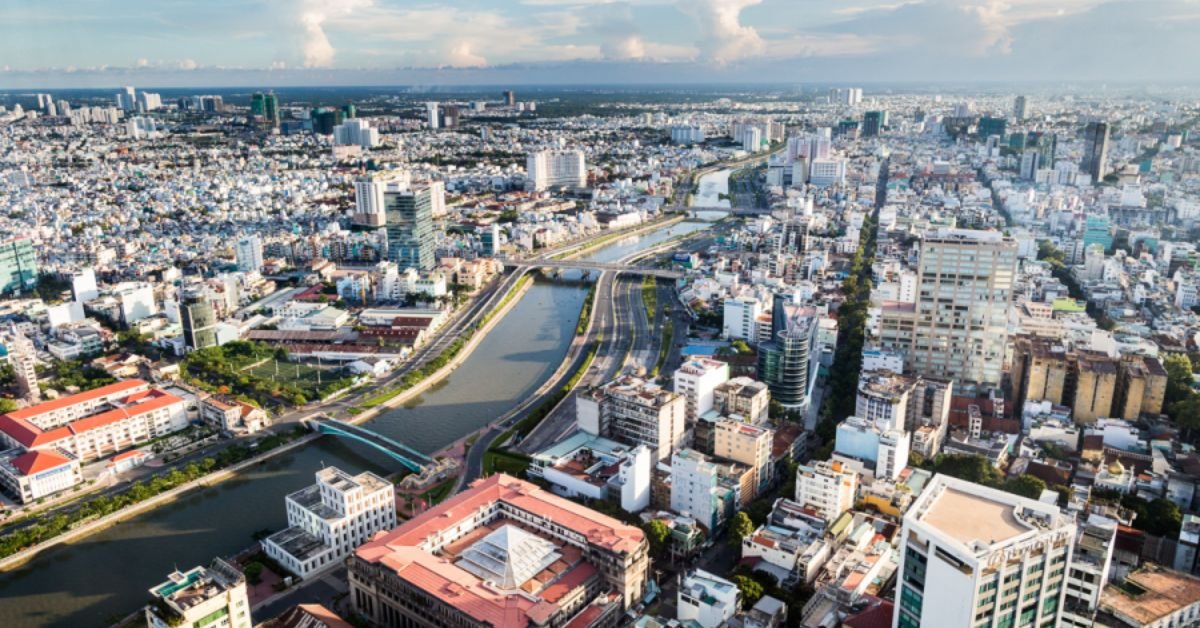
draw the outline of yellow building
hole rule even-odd
[[[748,496],[743,493],[743,499],[749,501],[766,488],[771,480],[771,455],[774,430],[756,426],[732,419],[725,419],[717,422],[715,426],[714,453],[716,457],[737,462],[747,466],[753,471],[752,493]]]
[[[1078,357],[1078,370],[1073,407],[1073,417],[1076,423],[1093,423],[1098,418],[1111,417],[1117,390],[1118,370],[1116,362],[1104,354],[1080,353]]]

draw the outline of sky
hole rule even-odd
[[[1019,82],[1091,81],[1192,83],[1200,78],[1199,0],[439,0],[154,0],[0,0],[0,88],[104,87],[131,84],[162,87],[276,85],[694,84],[698,83],[909,82],[984,81]]]

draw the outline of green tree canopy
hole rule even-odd
[[[729,543],[736,547],[740,547],[743,539],[754,531],[754,525],[751,519],[745,511],[739,511],[734,516],[730,524],[729,533]]]
[[[738,587],[741,593],[742,600],[742,608],[747,609],[752,608],[764,594],[764,590],[761,584],[746,576],[742,575],[736,575],[731,579]]]

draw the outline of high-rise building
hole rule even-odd
[[[429,129],[438,129],[440,124],[439,104],[436,102],[426,102],[427,116],[427,125]]]
[[[355,181],[355,210],[351,219],[352,225],[374,228],[382,227],[386,225],[385,193],[389,191],[399,192],[410,189],[411,183],[411,173],[403,170],[390,170],[370,173]]]
[[[1085,147],[1079,170],[1087,173],[1091,176],[1094,183],[1099,183],[1107,173],[1107,159],[1109,135],[1109,128],[1106,122],[1091,122],[1086,127],[1084,133]]]
[[[717,386],[727,381],[729,377],[729,364],[716,360],[698,357],[687,360],[673,374],[673,388],[676,393],[684,396],[687,403],[687,418],[690,423],[695,421],[697,417],[712,409],[714,401],[714,391]]]
[[[344,117],[343,110],[325,107],[321,107],[311,111],[310,115],[313,133],[321,135],[332,135],[335,128],[343,123]]]
[[[787,407],[800,407],[807,404],[816,373],[814,358],[818,356],[811,351],[818,327],[815,312],[810,308],[802,309],[790,314],[779,313],[778,308],[772,319],[776,321],[772,328],[774,336],[770,341],[760,343],[758,349],[758,379],[768,384],[772,398]]]
[[[737,462],[747,466],[753,471],[754,477],[752,495],[742,495],[743,501],[750,501],[767,488],[773,478],[771,456],[774,430],[732,419],[726,419],[716,422],[713,453],[716,457]]]
[[[334,144],[342,146],[359,146],[365,149],[373,148],[379,146],[379,133],[378,129],[373,128],[369,120],[365,119],[350,119],[341,124],[334,127],[332,131]]]
[[[579,150],[569,150],[555,151],[545,150],[527,155],[526,174],[527,180],[532,183],[533,188],[538,191],[557,186],[583,188],[587,186],[587,171],[584,153]]]
[[[441,127],[450,129],[459,127],[460,117],[460,112],[458,106],[454,105],[445,105],[441,107]]]
[[[736,490],[731,489],[722,476],[722,465],[699,452],[691,449],[680,449],[672,454],[670,462],[670,510],[694,518],[707,529],[716,530],[735,509],[737,500]]]
[[[325,467],[316,472],[316,483],[288,495],[285,500],[289,527],[267,537],[263,543],[265,554],[302,579],[342,560],[377,532],[395,527],[397,522],[394,491],[390,482],[368,471],[353,476],[335,467]]]
[[[1023,95],[1019,95],[1015,98],[1014,105],[1014,118],[1019,122],[1025,120],[1028,116],[1027,98]]]
[[[511,107],[516,107],[516,96],[514,91],[510,90],[504,90],[502,93],[506,106]]]
[[[795,488],[795,501],[802,506],[811,508],[819,513],[829,522],[833,522],[844,512],[853,507],[857,498],[858,474],[847,466],[837,461],[817,461],[807,465],[798,466]]]
[[[440,628],[472,626],[565,626],[582,612],[592,621],[587,625],[615,625],[627,611],[642,600],[648,580],[648,542],[643,531],[511,476],[499,474],[474,482],[471,487],[388,532],[382,533],[357,549],[347,561],[351,608],[371,625]]]
[[[873,110],[865,112],[863,116],[862,133],[862,137],[873,137],[878,136],[887,125],[888,111]]]
[[[115,97],[116,106],[121,109],[127,111],[135,111],[137,106],[136,97],[136,91],[134,87],[130,86],[125,86],[122,91],[117,93]]]
[[[622,376],[616,380],[576,397],[577,421],[582,431],[614,439],[629,445],[645,444],[652,452],[654,461],[667,460],[672,452],[683,444],[685,436],[686,402],[683,396],[666,390],[654,384],[633,376]]]
[[[10,331],[11,341],[8,347],[8,358],[13,370],[21,398],[32,404],[36,404],[41,401],[41,395],[36,368],[37,363],[35,350],[31,341],[14,327]]]
[[[434,197],[445,192],[432,186],[425,186],[420,188],[399,190],[387,189],[384,193],[384,201],[388,254],[388,259],[394,262],[402,269],[411,267],[420,270],[432,270],[436,261],[433,222]]]
[[[501,229],[499,223],[492,223],[492,224],[481,227],[480,238],[480,251],[481,255],[489,257],[495,257],[500,250],[501,244]]]
[[[996,385],[1000,383],[1007,339],[1008,317],[1017,262],[1017,243],[995,231],[940,229],[923,237],[921,244],[916,303],[883,307],[880,316],[880,348],[898,351],[905,355],[906,370],[923,377]]]
[[[723,310],[723,337],[729,340],[744,340],[752,343],[757,341],[756,336],[757,319],[761,311],[761,303],[751,295],[724,299]]]
[[[1105,253],[1109,252],[1112,248],[1113,242],[1109,217],[1106,215],[1088,215],[1085,220],[1083,236],[1083,243],[1085,251],[1094,244],[1102,245]]]
[[[939,628],[949,626],[1058,626],[1065,601],[1067,568],[1071,561],[1076,528],[1073,518],[1062,513],[1057,506],[940,474],[936,475],[906,511],[903,520],[893,628]]]
[[[180,315],[185,345],[188,350],[195,350],[217,345],[216,327],[217,323],[213,308],[207,296],[207,291],[203,285],[192,285],[184,288],[182,302],[180,306]]]
[[[982,116],[979,120],[977,127],[978,135],[983,138],[987,138],[993,136],[998,136],[1002,138],[1006,134],[1007,128],[1007,121],[1004,117]]]
[[[173,626],[211,626],[225,628],[250,628],[253,624],[247,592],[245,576],[239,569],[222,559],[217,558],[207,567],[198,566],[186,572],[175,571],[163,582],[150,589],[151,597],[157,602],[146,607],[146,622],[150,628],[167,628]]]
[[[262,269],[264,263],[262,242],[259,235],[253,234],[239,240],[236,245],[235,251],[237,263],[239,270],[247,272],[258,271]]]
[[[911,435],[901,426],[897,426],[884,421],[874,422],[860,417],[850,416],[837,425],[834,452],[835,456],[864,463],[866,467],[871,468],[876,478],[883,478],[895,481],[908,465],[908,459],[911,448]]]
[[[38,275],[38,267],[32,241],[29,237],[17,237],[4,240],[0,240],[0,294],[19,293],[32,289],[37,285]]]

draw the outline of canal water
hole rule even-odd
[[[327,464],[355,473],[366,469],[383,474],[399,471],[397,463],[364,445],[324,437],[308,447],[277,457],[214,487],[185,495],[181,500],[79,541],[49,549],[18,570],[0,574],[0,626],[11,628],[30,626],[103,626],[146,603],[149,589],[176,568],[187,569],[221,555],[231,555],[252,543],[254,532],[286,526],[283,496],[313,482],[313,473]],[[496,418],[533,393],[558,367],[571,341],[587,288],[575,282],[538,281],[451,376],[419,397],[369,422],[368,427],[429,454]],[[593,261],[612,261],[675,236],[708,227],[705,223],[683,222],[641,236],[620,240],[586,257]]]

